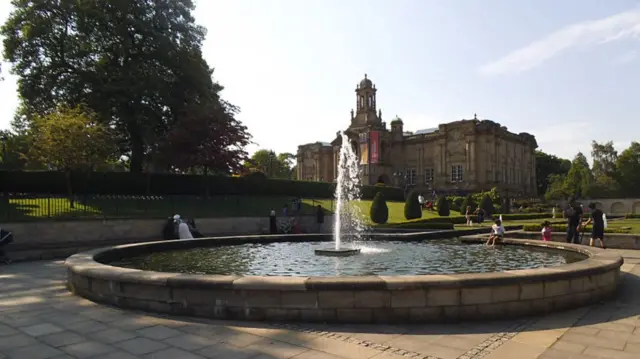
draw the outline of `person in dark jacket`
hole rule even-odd
[[[269,233],[272,234],[277,234],[277,221],[276,214],[275,210],[272,209],[270,212],[269,217]]]
[[[582,225],[585,226],[592,223],[592,231],[590,239],[590,246],[594,246],[594,241],[599,240],[600,244],[603,249],[605,248],[604,243],[604,231],[605,227],[604,220],[604,213],[600,209],[596,208],[595,203],[590,203],[588,207],[591,211],[591,218]]]
[[[581,207],[576,203],[574,198],[571,198],[564,212],[565,216],[567,219],[567,235],[566,239],[567,243],[581,244],[580,235],[580,227],[582,223],[583,211]]]
[[[317,227],[318,233],[324,233],[324,220],[325,214],[323,209],[321,205],[317,205],[316,217]]]

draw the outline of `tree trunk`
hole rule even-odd
[[[136,138],[132,135],[131,142],[131,147],[130,170],[132,172],[139,173],[143,172],[144,148],[141,137]]]

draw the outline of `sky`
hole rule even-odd
[[[253,136],[252,152],[259,148],[295,153],[298,145],[319,141],[328,142],[349,125],[350,110],[356,106],[355,88],[366,72],[378,89],[377,103],[387,124],[397,115],[403,119],[405,130],[414,131],[475,116],[497,122],[514,132],[527,132],[536,136],[540,150],[570,159],[579,151],[589,156],[591,141],[613,141],[619,151],[638,138],[640,124],[640,0],[393,0],[196,0],[196,21],[208,29],[204,50],[205,58],[215,70],[213,78],[225,87],[222,97],[241,108],[239,118]],[[4,82],[0,82],[0,128],[8,128],[17,105],[15,77],[8,74],[3,63]],[[0,21],[4,21],[12,9],[6,0],[0,2]]]

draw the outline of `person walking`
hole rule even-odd
[[[321,205],[317,205],[316,217],[317,229],[318,233],[324,233],[324,215],[325,217],[324,211]]]
[[[601,210],[596,207],[595,203],[590,203],[588,207],[591,213],[591,217],[582,226],[586,226],[592,223],[592,231],[589,245],[593,246],[595,241],[598,240],[600,241],[601,248],[605,249],[604,242],[605,216]]]
[[[576,202],[574,198],[572,197],[564,211],[565,218],[567,219],[567,235],[566,239],[567,243],[581,244],[580,234],[580,230],[582,222],[583,211],[581,207]]]

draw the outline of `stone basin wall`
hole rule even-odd
[[[97,301],[121,307],[164,313],[222,319],[358,323],[417,323],[506,318],[543,313],[594,303],[614,295],[620,281],[620,268],[623,262],[619,255],[594,248],[574,245],[563,245],[564,250],[579,252],[589,257],[583,261],[551,268],[472,274],[397,276],[323,277],[272,277],[195,275],[151,272],[110,266],[99,263],[133,255],[154,251],[196,247],[204,245],[225,245],[239,241],[267,242],[274,241],[288,241],[287,235],[237,238],[230,237],[187,241],[170,241],[128,245],[74,255],[67,260],[69,289],[78,295]],[[506,245],[558,247],[554,244],[505,238]],[[319,236],[297,236],[297,240],[322,240]],[[483,241],[486,236],[465,237],[466,241]]]
[[[606,233],[604,241],[606,247],[612,249],[631,249],[640,250],[640,235],[632,234]],[[526,239],[541,240],[541,236],[540,232],[524,231],[516,231],[508,233],[509,236],[515,238]],[[555,242],[566,243],[566,232],[556,232],[552,234],[552,241]],[[589,245],[590,236],[590,232],[585,232],[582,238],[582,245]],[[599,245],[598,241],[595,245]]]

